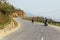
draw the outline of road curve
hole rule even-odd
[[[28,21],[23,20],[20,18],[15,18],[15,20],[16,20],[20,23],[21,27],[22,28],[20,28],[16,31],[7,36],[2,39],[0,39],[1,40],[60,40],[60,31],[58,30],[57,29],[57,28],[47,26],[47,27],[37,23],[32,23]]]

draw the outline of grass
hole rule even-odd
[[[4,28],[4,26],[8,25],[11,21],[9,19],[8,22],[0,23],[0,30]],[[16,21],[12,20],[14,22],[15,26],[18,26],[18,23]]]
[[[2,29],[12,21],[10,17],[4,15],[0,15],[0,29]]]
[[[12,21],[9,19],[8,20],[6,19],[2,20],[5,22],[0,23],[0,29],[1,29],[5,28],[3,27],[7,25]]]
[[[3,29],[5,25],[4,24],[0,24],[0,29]]]
[[[52,25],[59,26],[60,28],[60,22],[55,22],[57,23],[52,23]]]

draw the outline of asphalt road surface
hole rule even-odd
[[[29,21],[22,20],[21,18],[15,18],[15,20],[16,20],[20,23],[21,27],[20,26],[19,30],[16,31],[7,36],[2,39],[0,39],[1,40],[60,40],[60,30],[56,28],[48,26],[47,27],[37,23],[32,23]]]

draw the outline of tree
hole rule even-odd
[[[0,12],[2,12],[2,14],[7,15],[11,14],[11,11],[12,13],[15,9],[13,6],[5,2],[3,3],[1,3],[0,6]]]

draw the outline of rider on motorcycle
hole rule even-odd
[[[48,21],[46,17],[44,19],[44,26],[48,26]]]

